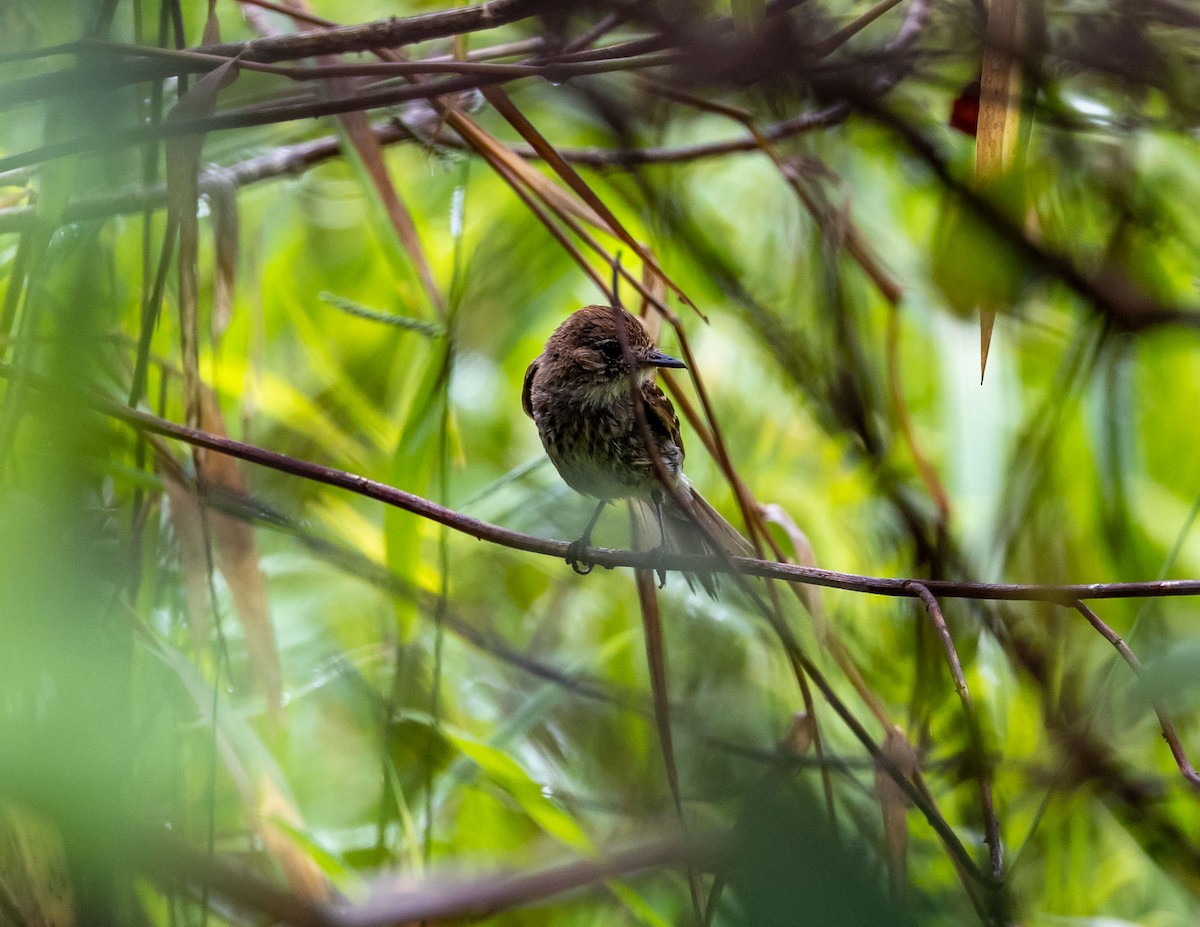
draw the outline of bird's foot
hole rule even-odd
[[[569,544],[565,560],[578,575],[587,575],[593,570],[594,564],[583,559],[582,554],[589,547],[590,537],[582,536]]]
[[[576,540],[570,543],[567,550],[566,561],[578,575],[588,575],[594,567],[594,563],[583,559],[582,554],[590,545],[591,533],[604,509],[607,504],[607,500],[601,500],[594,511],[581,536]]]

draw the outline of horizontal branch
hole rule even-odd
[[[383,927],[387,925],[472,919],[538,902],[578,889],[652,869],[698,864],[711,866],[716,855],[711,841],[706,841],[693,834],[687,839],[666,840],[615,852],[599,859],[578,859],[541,870],[513,873],[417,890],[393,890],[363,905],[338,912],[337,927]]]
[[[199,851],[170,834],[146,829],[112,836],[116,858],[127,862],[150,877],[173,890],[182,883],[205,887],[243,911],[267,915],[271,921],[299,927],[341,927],[334,910],[329,906],[312,901],[284,889],[244,867],[222,857]]]
[[[260,38],[246,42],[196,47],[195,51],[227,57],[242,57],[250,60],[269,63],[279,61],[367,51],[379,48],[395,48],[419,42],[491,29],[533,16],[544,6],[543,0],[487,0],[480,4],[402,18],[393,17],[362,24],[325,28],[290,34]]]
[[[223,167],[210,165],[200,173],[199,182],[201,194],[214,181],[239,188],[266,180],[295,175],[341,154],[342,137],[330,135],[298,143],[276,147],[263,154]],[[105,219],[112,216],[136,214],[148,209],[165,209],[167,200],[165,183],[154,186],[130,188],[103,195],[83,197],[72,201],[62,212],[61,220],[64,224]],[[28,205],[0,210],[0,234],[26,231],[33,225],[36,207]],[[381,146],[412,139],[412,135],[394,120],[377,123],[372,129]]]
[[[334,906],[307,901],[224,859],[199,852],[174,839],[144,832],[136,835],[124,853],[134,865],[158,881],[174,886],[182,882],[201,886],[243,909],[295,927],[383,927],[394,924],[471,919],[543,901],[571,891],[650,870],[689,864],[712,865],[720,853],[715,840],[666,838],[616,851],[596,859],[577,859],[538,869],[432,883],[416,890],[406,887],[379,890],[369,901],[359,905]]]
[[[63,158],[84,152],[93,153],[103,150],[114,150],[157,140],[238,128],[273,124],[387,107],[418,99],[427,99],[479,89],[484,86],[521,78],[505,78],[494,75],[461,75],[418,85],[391,87],[331,98],[306,100],[298,103],[284,103],[190,119],[170,120],[159,123],[116,128],[106,134],[81,136],[43,145],[0,158],[0,171],[7,171]]]
[[[920,598],[916,583],[938,596],[981,600],[1044,601],[1070,605],[1079,600],[1200,595],[1200,580],[1073,584],[1003,584],[885,578],[837,572],[798,565],[750,558],[650,553],[604,548],[587,548],[580,559],[608,568],[626,567],[686,572],[737,573],[882,596]],[[380,482],[175,423],[108,401],[97,401],[92,404],[103,413],[144,431],[186,442],[273,469],[360,494],[410,512],[470,536],[508,548],[566,559],[569,543],[537,537],[480,520]]]
[[[67,139],[0,157],[0,173],[86,152],[117,149],[168,138],[314,118],[393,106],[403,102],[461,92],[536,76],[555,82],[575,76],[620,69],[644,69],[678,63],[682,48],[644,55],[663,46],[661,38],[649,37],[606,48],[521,65],[483,66],[485,73],[461,74],[441,81],[398,87],[382,86],[339,97],[316,97],[298,102],[285,102],[192,118],[114,128],[107,132]],[[203,46],[171,52],[144,50],[151,57],[123,66],[133,70],[120,76],[121,68],[81,66],[0,84],[0,109],[56,94],[75,93],[84,86],[90,94],[154,76],[153,68],[166,73],[210,69],[220,62],[265,62],[394,47],[438,35],[450,35],[534,16],[545,0],[492,0],[479,6],[399,20],[394,19],[347,27],[337,26],[232,45]],[[479,64],[440,62],[402,62],[387,66],[388,70],[479,69]],[[624,155],[614,162],[622,166],[646,163],[646,159]],[[901,72],[893,67],[883,82],[890,88]],[[849,110],[837,105],[831,122],[841,121]],[[886,55],[893,55],[905,29],[884,51]],[[714,35],[732,27],[732,20],[720,20]],[[785,12],[794,2],[779,2],[770,6]],[[804,66],[811,78],[821,67]],[[311,77],[318,76],[319,68],[303,69]],[[923,10],[926,4],[914,1],[913,10]],[[380,66],[356,65],[359,71]],[[921,17],[906,17],[906,24]]]
[[[267,63],[367,51],[379,48],[396,48],[423,41],[481,31],[535,16],[544,0],[491,0],[477,5],[401,18],[394,17],[360,24],[324,28],[254,39],[246,42],[199,46],[188,49],[191,53],[252,62]],[[14,106],[88,87],[91,92],[113,89],[127,83],[158,78],[196,68],[165,56],[124,63],[122,67],[95,68],[90,61],[73,67],[7,82],[0,86],[0,107]],[[61,47],[81,56],[111,53],[104,46],[83,42]]]
[[[540,66],[497,67],[480,72],[454,74],[434,82],[360,90],[347,96],[314,98],[221,112],[208,116],[118,128],[102,136],[84,136],[46,144],[0,158],[0,171],[13,171],[87,151],[116,149],[168,138],[302,120],[389,107],[404,103],[463,93],[534,77],[550,81],[611,71],[661,68],[673,60],[669,54],[596,62],[557,62]],[[760,148],[760,141],[749,134],[740,138],[668,148],[626,149],[560,149],[563,159],[588,166],[630,168],[647,164],[684,162]],[[761,130],[762,137],[770,142],[840,123],[851,113],[848,104],[836,103],[818,110],[799,114]],[[531,159],[539,156],[530,147],[518,145],[513,148],[520,156]],[[461,148],[461,140],[438,138],[438,142]],[[461,67],[436,70],[466,70]],[[411,70],[421,70],[418,62]]]

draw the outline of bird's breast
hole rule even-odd
[[[637,496],[649,496],[659,484],[652,460],[639,429],[632,402],[628,395],[610,396],[604,402],[583,391],[534,389],[532,402],[535,422],[548,455],[565,482],[579,493],[606,500]],[[674,442],[658,440],[654,446],[668,474],[677,479],[681,472],[682,452]]]

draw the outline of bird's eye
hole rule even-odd
[[[596,346],[607,359],[611,361],[616,361],[622,358],[622,350],[619,341],[609,339],[599,342]]]

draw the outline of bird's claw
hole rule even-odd
[[[582,553],[589,546],[587,538],[580,538],[570,543],[565,560],[578,575],[588,575],[594,569],[594,564],[582,558]]]
[[[658,580],[658,587],[661,591],[665,586],[667,577],[667,572],[661,565],[668,551],[666,543],[659,545],[651,550],[647,551],[647,559]]]

